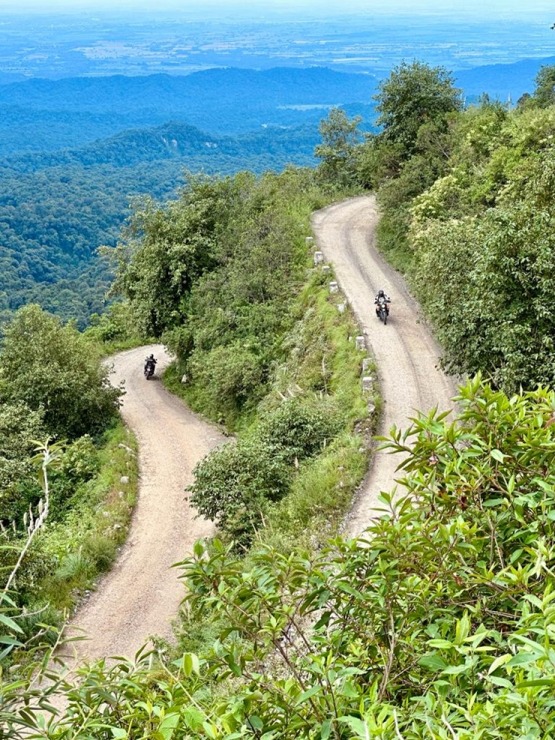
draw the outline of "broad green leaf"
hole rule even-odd
[[[544,657],[544,654],[539,652],[531,653],[520,652],[515,655],[508,661],[507,665],[511,667],[513,666],[522,665],[528,664],[536,661]]]
[[[362,740],[369,740],[370,736],[369,731],[365,722],[359,718],[348,716],[339,717],[339,721],[344,723],[348,725],[352,731],[356,733],[356,736]]]
[[[198,675],[200,672],[200,667],[199,660],[197,655],[193,653],[184,653],[182,660],[182,664],[183,670],[186,676],[190,677],[194,674]]]
[[[492,673],[498,668],[511,660],[512,656],[510,654],[506,654],[496,658],[492,663],[488,671],[488,675]]]
[[[444,659],[438,654],[430,654],[423,657],[419,659],[418,664],[433,671],[441,671],[445,669],[448,665]]]
[[[23,634],[23,631],[15,621],[6,615],[0,612],[0,623],[2,623],[10,629],[20,634]]]

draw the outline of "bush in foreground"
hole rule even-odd
[[[144,737],[146,727],[152,736],[190,738],[399,738],[549,738],[555,730],[552,707],[554,635],[552,631],[555,540],[555,393],[542,390],[508,397],[476,379],[460,389],[460,416],[452,422],[437,412],[418,418],[405,433],[395,432],[385,445],[407,455],[402,464],[407,493],[396,499],[383,495],[384,516],[372,525],[363,544],[337,539],[318,552],[297,551],[284,555],[268,547],[253,552],[247,561],[235,558],[218,542],[209,549],[198,543],[194,556],[183,563],[189,616],[193,625],[201,619],[216,628],[214,644],[197,656],[189,653],[152,675],[146,657],[137,666],[95,667],[87,672],[87,684],[72,694],[66,719],[45,737],[69,738],[79,716],[81,731],[92,737]]]

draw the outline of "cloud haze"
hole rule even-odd
[[[449,2],[445,0],[424,0],[417,2],[409,0],[346,0],[340,3],[328,0],[247,0],[243,3],[236,0],[190,0],[186,4],[181,0],[159,0],[156,4],[156,11],[179,11],[184,14],[192,11],[196,13],[204,9],[214,12],[236,12],[241,15],[251,12],[259,16],[266,13],[287,12],[309,12],[322,16],[355,12],[362,12],[368,14],[379,12],[419,14],[425,12],[431,12],[452,15],[476,15],[500,13],[505,16],[542,12],[555,15],[554,3],[543,0],[530,0],[525,4],[520,0],[490,0],[486,3],[481,0],[468,0],[456,2]],[[59,0],[5,0],[1,3],[0,12],[33,10],[48,13],[62,10],[66,11],[95,10],[125,11],[130,10],[153,11],[152,3],[144,0]]]

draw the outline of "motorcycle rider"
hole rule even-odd
[[[152,367],[152,371],[154,374],[155,365],[156,367],[157,360],[155,359],[153,354],[152,354],[146,358],[144,367],[145,373],[150,366]]]
[[[383,289],[380,289],[377,294],[375,298],[374,302],[376,306],[376,315],[379,316],[380,305],[384,304],[386,312],[386,315],[389,315],[389,309],[388,305],[391,301],[390,297],[386,294]]]

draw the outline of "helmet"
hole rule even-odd
[[[380,297],[384,297],[385,294],[383,289],[380,289],[378,292],[378,296]]]
[[[149,357],[149,359],[154,359],[154,355],[152,353]]]

